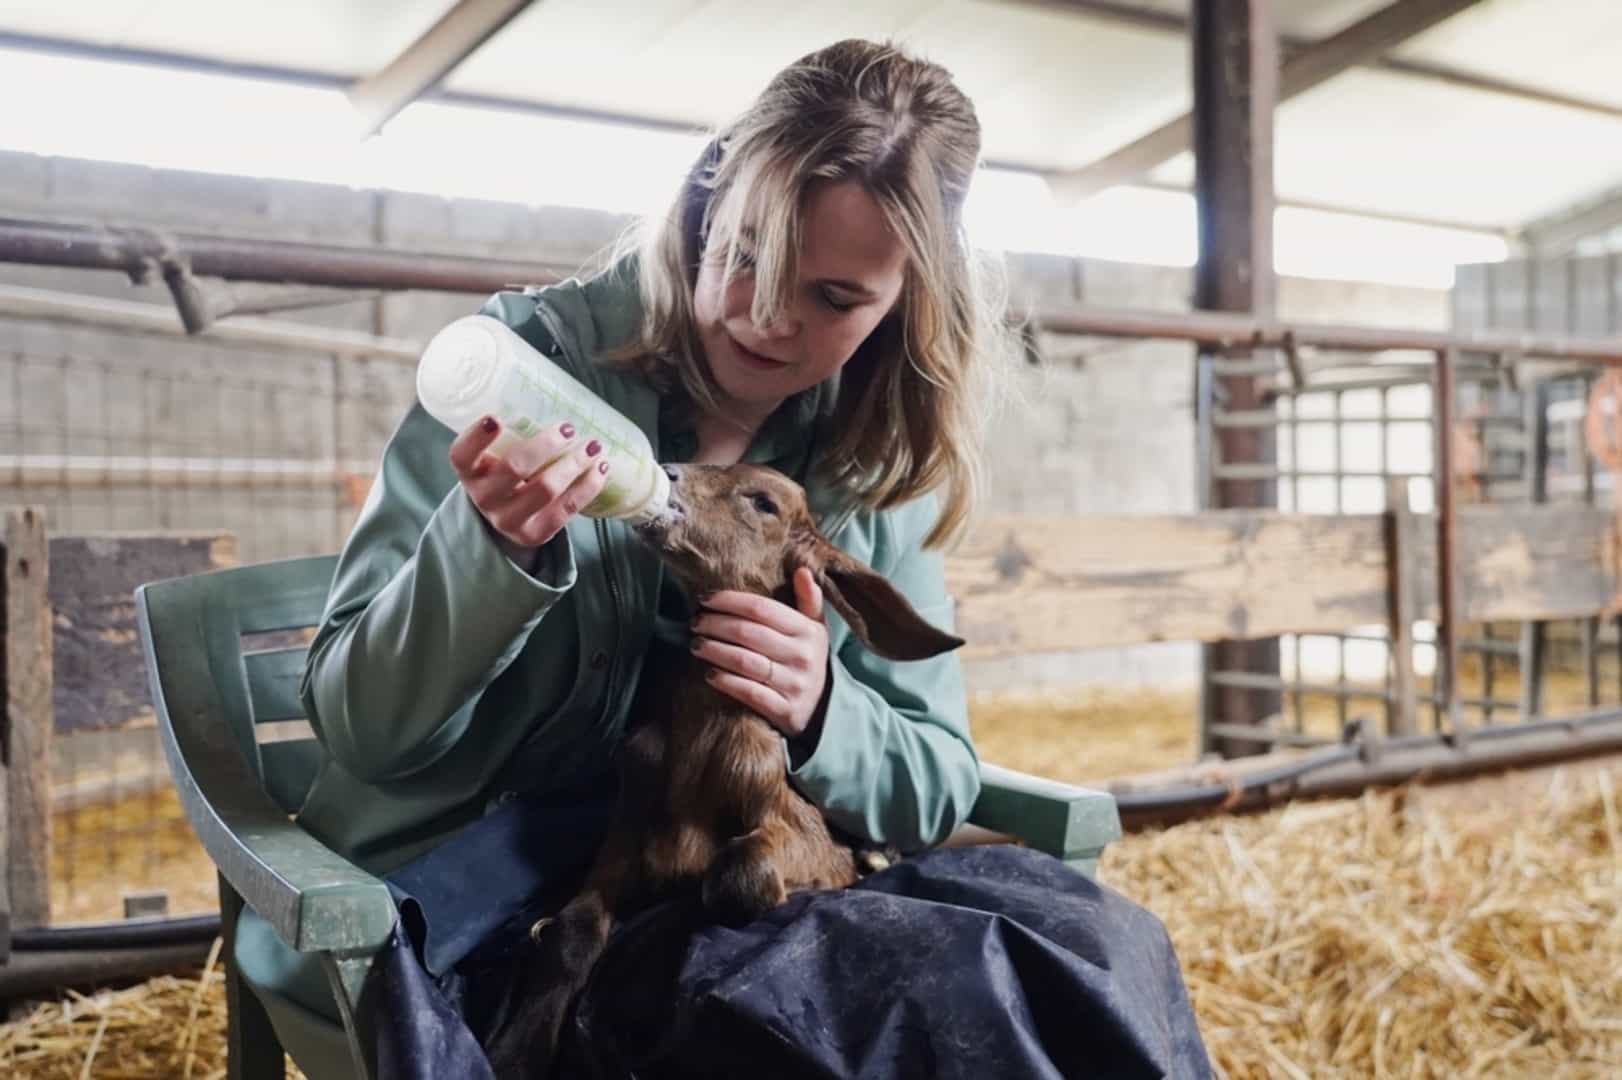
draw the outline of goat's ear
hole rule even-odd
[[[919,660],[940,654],[965,644],[962,639],[942,631],[922,618],[903,595],[872,569],[819,538],[815,545],[815,555],[808,562],[825,597],[844,617],[854,634],[878,655],[894,660]]]

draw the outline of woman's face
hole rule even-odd
[[[776,326],[755,326],[750,315],[756,278],[748,268],[740,267],[729,286],[722,288],[723,258],[702,259],[695,291],[695,311],[705,355],[729,419],[759,425],[785,398],[820,383],[838,371],[895,305],[905,280],[906,254],[869,192],[853,180],[814,187],[808,196],[803,223],[803,245],[798,258],[798,279],[790,302]]]

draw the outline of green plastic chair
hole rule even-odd
[[[319,621],[336,562],[335,556],[319,556],[243,566],[146,584],[135,590],[137,617],[162,744],[185,814],[219,872],[228,1018],[228,1072],[231,1078],[284,1077],[283,1052],[263,1008],[235,969],[233,946],[238,914],[248,904],[290,947],[319,954],[338,1002],[358,1077],[368,1080],[377,1074],[367,1049],[372,1043],[357,1026],[357,1004],[374,956],[394,927],[396,911],[386,885],[317,841],[292,820],[325,754],[314,738],[260,743],[257,725],[305,718],[298,692],[305,647],[245,648],[244,636],[309,628]],[[1075,787],[987,764],[982,767],[983,788],[970,822],[1063,859],[1084,873],[1094,873],[1101,851],[1121,833],[1115,801],[1108,793]]]

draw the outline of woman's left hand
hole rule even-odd
[[[707,679],[716,689],[752,709],[790,739],[803,735],[814,718],[826,686],[829,640],[823,617],[823,596],[810,570],[797,568],[793,580],[796,608],[763,596],[737,591],[722,591],[704,598],[701,612],[692,624],[692,653],[712,666]]]

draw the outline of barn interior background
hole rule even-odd
[[[142,580],[338,548],[365,495],[378,453],[412,395],[412,365],[426,336],[498,287],[576,273],[672,188],[704,136],[787,60],[842,36],[893,37],[948,65],[981,110],[987,165],[970,209],[974,241],[1003,252],[1029,351],[992,442],[988,509],[953,564],[978,741],[988,760],[1115,790],[1131,834],[1108,852],[1102,873],[1172,927],[1215,1059],[1228,1076],[1612,1074],[1622,1052],[1615,749],[1622,743],[1614,483],[1622,464],[1622,9],[1608,0],[986,0],[832,4],[682,0],[236,4],[82,2],[57,8],[0,4],[0,92],[18,107],[0,114],[0,503],[6,514],[7,941],[0,1060],[22,1075],[202,1075],[222,1067],[213,984],[216,881],[176,802],[147,696],[129,593]],[[1359,793],[1369,784],[1582,758],[1581,765],[1445,787]],[[70,996],[148,974],[134,989]],[[1267,814],[1206,815],[1273,802]],[[267,741],[308,732],[266,724]]]

